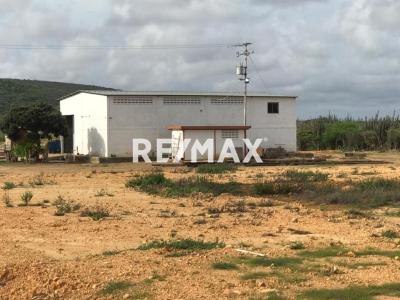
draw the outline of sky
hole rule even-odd
[[[298,95],[298,117],[303,118],[329,114],[360,116],[400,112],[400,0],[139,0],[0,0],[0,77],[92,84],[126,90],[177,91],[243,91],[243,85],[235,74],[235,67],[241,60],[235,56],[238,50],[230,45],[245,42],[253,42],[251,59],[249,66],[249,92],[266,92],[272,95]],[[159,49],[133,49],[139,46],[164,46]],[[178,45],[207,45],[207,47],[182,48]],[[130,49],[117,49],[122,46]]]

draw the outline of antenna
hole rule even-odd
[[[239,58],[244,55],[244,62],[239,62],[241,63],[237,65],[236,70],[236,75],[239,76],[239,80],[244,82],[244,99],[243,108],[244,106],[243,115],[243,122],[245,127],[247,124],[247,86],[250,82],[250,78],[248,76],[248,60],[251,54],[255,53],[254,52],[249,50],[249,46],[253,44],[254,43],[246,42],[241,44],[233,45],[233,47],[238,47],[242,48],[242,51],[237,51],[236,53],[236,57]],[[247,150],[245,145],[243,151],[244,153],[244,158],[247,153]]]

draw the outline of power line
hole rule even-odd
[[[107,44],[100,45],[78,44],[48,44],[44,45],[34,44],[12,44],[7,43],[1,44],[0,42],[0,49],[23,50],[54,50],[67,49],[90,50],[156,50],[179,49],[199,49],[222,48],[229,48],[231,45],[221,44],[180,44],[174,45],[170,44],[162,45],[129,45]]]
[[[266,92],[268,89],[266,81],[264,79],[258,69],[251,56],[249,56],[251,62],[255,70],[259,77],[262,82]]]

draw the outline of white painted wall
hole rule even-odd
[[[62,115],[74,115],[74,134],[73,138],[74,148],[74,154],[90,154],[104,156],[108,156],[108,149],[107,114],[107,96],[96,95],[84,93],[81,93],[60,101],[60,108]]]
[[[163,96],[153,96],[153,104],[113,103],[114,96],[107,96],[81,93],[61,101],[61,111],[63,115],[75,114],[75,127],[74,146],[78,148],[79,152],[84,154],[98,152],[102,155],[107,156],[114,155],[128,157],[132,156],[132,138],[148,138],[152,143],[152,148],[155,154],[157,138],[171,138],[171,133],[166,129],[171,124],[188,125],[243,125],[243,104],[212,104],[209,96],[201,96],[201,104],[163,104]],[[253,127],[247,131],[247,137],[253,140],[257,138],[267,138],[268,142],[263,142],[262,147],[276,147],[281,146],[290,151],[296,151],[296,102],[294,98],[289,98],[260,96],[261,97],[249,97],[247,107],[247,124]],[[88,139],[88,132],[91,128],[98,134],[100,140],[104,141],[104,147],[95,146]],[[280,114],[268,114],[268,102],[280,102]]]

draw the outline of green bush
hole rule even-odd
[[[97,221],[98,221],[105,218],[110,216],[110,213],[108,209],[104,207],[100,206],[96,206],[96,207],[89,208],[85,208],[81,213],[81,217],[89,217],[94,220]]]
[[[12,182],[4,182],[2,189],[4,190],[8,190],[16,188],[16,184]]]
[[[20,198],[21,198],[21,200],[24,206],[28,206],[33,197],[33,193],[29,191],[27,191],[23,193]]]

